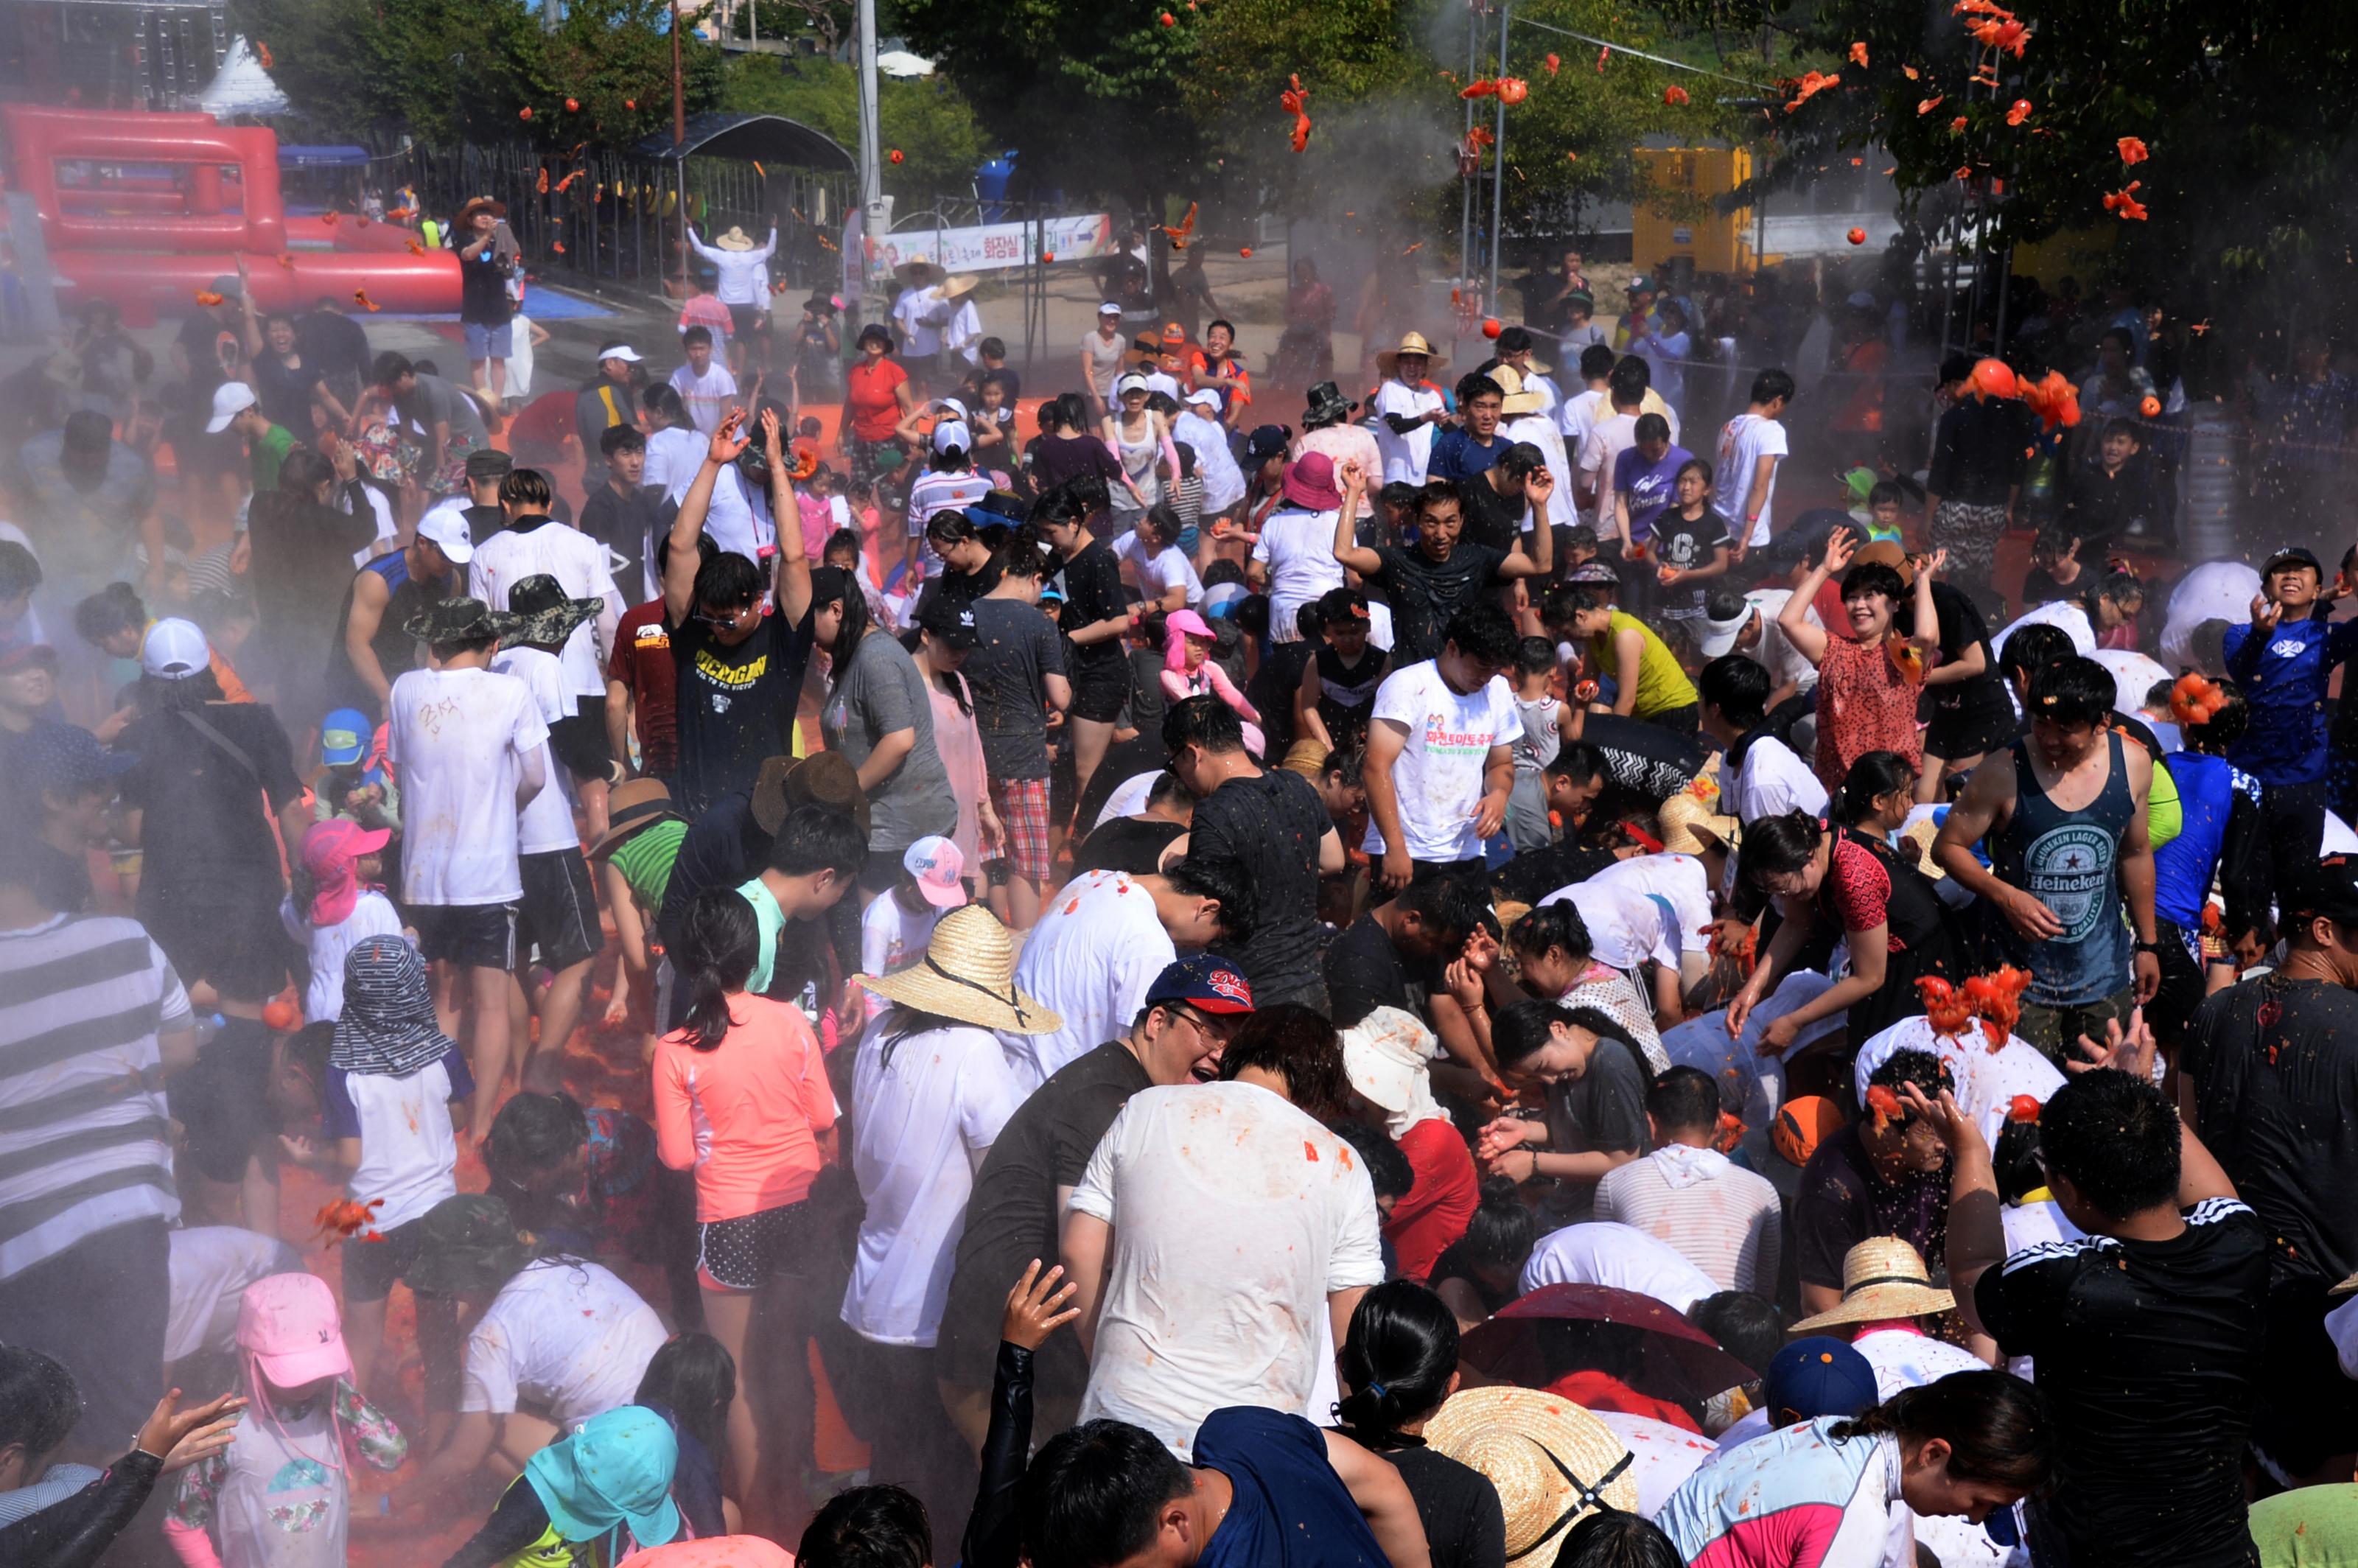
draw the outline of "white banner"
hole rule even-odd
[[[954,274],[1020,268],[1033,261],[1035,229],[1032,222],[1011,222],[962,228],[902,231],[868,243],[866,249],[872,270],[887,273],[910,261],[929,261]],[[1101,213],[1048,220],[1036,230],[1043,259],[1087,259],[1110,254],[1114,245],[1109,215]]]

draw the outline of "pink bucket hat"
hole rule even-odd
[[[307,1272],[291,1272],[264,1277],[244,1289],[240,1303],[235,1339],[242,1353],[250,1357],[265,1379],[279,1389],[295,1389],[326,1377],[352,1377],[352,1368],[343,1337],[334,1295],[325,1281]]]
[[[1282,489],[1287,501],[1313,511],[1335,510],[1341,505],[1342,495],[1336,482],[1333,460],[1325,453],[1313,451],[1304,454],[1285,469]]]

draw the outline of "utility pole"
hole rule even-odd
[[[1500,314],[1498,293],[1499,260],[1502,243],[1503,179],[1506,167],[1506,104],[1503,93],[1497,96],[1495,130],[1493,193],[1487,289],[1485,297],[1487,313],[1495,319]],[[1507,71],[1512,0],[1502,0],[1499,27],[1498,76],[1503,80]]]
[[[881,242],[889,232],[890,219],[882,189],[882,157],[879,122],[876,17],[876,0],[860,0],[858,14],[859,43],[860,168],[861,186],[863,247]],[[864,254],[860,258],[863,307],[869,304],[871,273]],[[878,319],[882,311],[863,308],[864,319]]]
[[[687,201],[685,188],[685,115],[680,12],[677,0],[670,0],[670,27],[675,191],[680,236],[679,255],[681,297],[686,297],[688,268],[687,242]]]

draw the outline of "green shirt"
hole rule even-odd
[[[2264,1568],[2358,1568],[2358,1484],[2334,1483],[2294,1489],[2251,1505],[2248,1524]]]
[[[637,903],[650,912],[661,910],[669,877],[689,825],[680,819],[661,820],[637,833],[611,852],[608,859],[621,871]]]
[[[273,423],[263,436],[251,443],[250,453],[254,487],[256,493],[277,489],[282,464],[295,444],[293,433]]]
[[[758,875],[739,887],[738,893],[745,898],[755,913],[760,938],[755,968],[746,985],[746,990],[758,995],[767,993],[773,979],[775,956],[786,918],[776,900]]]

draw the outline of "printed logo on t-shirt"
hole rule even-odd
[[[760,681],[766,672],[766,651],[741,664],[726,664],[710,649],[698,649],[695,662],[695,670],[699,678],[713,686],[735,692],[749,690]]]
[[[2271,644],[2269,652],[2277,656],[2288,658],[2298,657],[2304,652],[2305,644],[2297,639],[2288,638]]]
[[[634,645],[642,649],[668,649],[670,641],[667,630],[662,623],[651,622],[638,627],[634,635]]]
[[[1428,715],[1424,735],[1424,749],[1428,754],[1436,752],[1446,753],[1487,752],[1495,741],[1495,730],[1476,731],[1449,730],[1449,715],[1436,711]]]
[[[2114,881],[2115,843],[2111,834],[2092,823],[2069,822],[2046,831],[2032,841],[2024,859],[2028,890],[2052,911],[2063,928],[2052,941],[2070,944],[2085,940],[2101,922],[2108,901],[2102,895]]]

